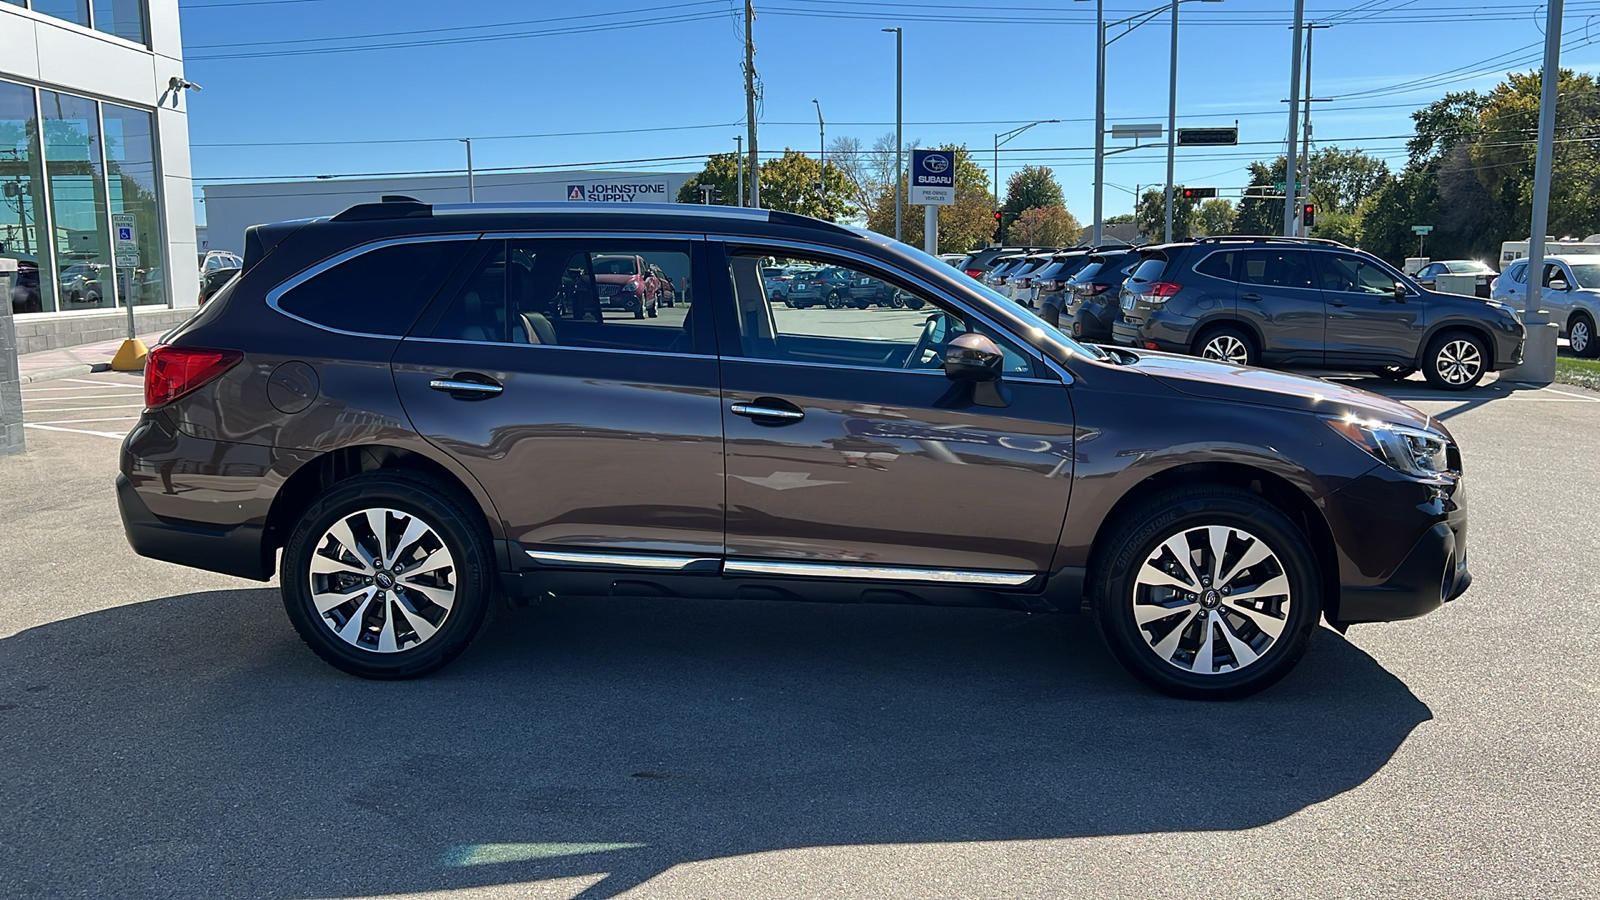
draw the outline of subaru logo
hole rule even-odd
[[[934,174],[939,174],[947,171],[950,167],[950,161],[948,157],[940,154],[931,154],[924,157],[923,164],[925,169]]]

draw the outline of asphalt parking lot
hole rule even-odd
[[[1448,608],[1418,621],[1320,632],[1309,656],[1284,683],[1243,703],[1195,704],[1155,696],[1123,674],[1082,619],[1002,612],[893,607],[567,599],[500,615],[461,661],[425,681],[374,684],[338,674],[300,646],[271,587],[139,559],[124,544],[111,490],[119,440],[139,408],[138,376],[106,373],[27,387],[28,454],[0,460],[0,890],[4,897],[798,897],[1593,897],[1600,888],[1600,592],[1592,575],[1600,549],[1593,508],[1600,396],[1567,387],[1519,391],[1499,382],[1460,396],[1364,380],[1441,418],[1463,444],[1470,493],[1472,590]]]

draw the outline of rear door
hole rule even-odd
[[[698,267],[699,245],[687,241],[533,238],[483,241],[459,288],[443,297],[400,344],[393,361],[394,378],[406,411],[419,433],[461,462],[483,484],[498,509],[514,569],[533,566],[540,560],[611,567],[668,568],[698,560],[713,567],[723,550],[722,419],[714,336],[696,295],[645,320],[602,304],[595,269],[602,261],[636,257],[694,285],[708,283]]]
[[[1328,364],[1381,364],[1407,365],[1416,359],[1426,320],[1426,296],[1411,291],[1405,303],[1398,302],[1393,291],[1399,275],[1373,261],[1348,253],[1321,250],[1311,253],[1327,310],[1326,342]]]
[[[1311,262],[1304,250],[1291,247],[1236,250],[1237,312],[1239,318],[1253,326],[1262,339],[1261,358],[1263,363],[1292,363],[1304,365],[1322,365],[1324,358],[1326,313],[1322,293],[1314,286]]]

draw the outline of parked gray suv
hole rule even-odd
[[[1332,241],[1265,237],[1226,237],[1140,248],[1141,259],[1120,290],[1121,319],[1112,326],[1118,343],[1154,350],[1168,350],[1243,364],[1367,369],[1402,378],[1420,368],[1433,386],[1457,391],[1475,386],[1487,372],[1520,364],[1525,333],[1519,314],[1507,304],[1427,290],[1374,256]]]
[[[468,647],[497,596],[778,599],[991,606],[1031,612],[1090,612],[1116,659],[1154,688],[1184,697],[1240,697],[1277,681],[1298,662],[1323,618],[1336,626],[1420,616],[1468,588],[1461,454],[1447,429],[1423,413],[1372,393],[1222,362],[1080,345],[956,269],[883,236],[781,212],[682,205],[553,203],[507,208],[394,201],[358,206],[330,218],[250,228],[241,273],[148,356],[145,412],[123,442],[116,491],[128,541],[142,555],[263,581],[277,575],[288,619],[313,652],[344,671],[371,678],[415,677],[443,666]],[[775,257],[879,280],[926,305],[921,309],[790,308],[770,301],[761,262]],[[642,319],[602,302],[597,262],[635,256],[687,286],[676,306]]]

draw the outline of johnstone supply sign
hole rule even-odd
[[[599,182],[566,185],[566,197],[570,201],[620,203],[632,203],[637,202],[660,203],[672,202],[673,198],[668,193],[668,183],[664,178],[632,182]]]
[[[911,205],[938,206],[955,204],[955,167],[953,154],[943,150],[913,149],[912,154],[912,177],[908,200]]]

